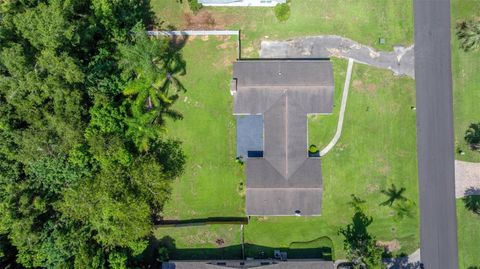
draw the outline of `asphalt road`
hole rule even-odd
[[[415,70],[417,101],[417,129],[418,163],[420,202],[420,216],[421,260],[425,269],[458,269],[457,233],[455,199],[454,147],[451,60],[450,29],[450,0],[414,0],[415,50]]]

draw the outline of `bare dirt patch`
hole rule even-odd
[[[393,252],[397,251],[401,249],[400,242],[396,239],[389,241],[377,241],[377,246],[382,247],[389,251],[389,252]]]
[[[360,80],[354,80],[352,83],[353,89],[358,91],[362,89],[361,88],[365,87],[363,86],[363,82]]]
[[[376,93],[377,87],[377,85],[373,83],[366,83],[361,80],[355,80],[352,82],[353,90],[354,90],[358,92],[373,94]]]
[[[228,20],[222,16],[215,16],[210,12],[203,10],[196,14],[188,13],[184,13],[184,18],[182,27],[185,29],[194,30],[206,30],[225,29],[228,24]]]
[[[236,45],[231,42],[225,42],[215,47],[218,49],[227,49],[231,48],[235,46]]]
[[[367,192],[369,193],[373,193],[379,191],[380,187],[379,184],[368,184],[367,187]]]
[[[377,88],[377,86],[375,84],[371,83],[367,85],[366,89],[370,92],[375,92]]]

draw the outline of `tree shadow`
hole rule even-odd
[[[480,195],[480,188],[473,187],[469,187],[469,188],[465,190],[464,195],[465,196]]]
[[[472,188],[470,188],[465,192],[466,196],[463,197],[462,200],[466,209],[478,215],[480,215],[480,195],[476,193],[478,193],[478,189]],[[467,196],[467,191],[469,193]]]
[[[242,252],[242,247],[239,243],[238,245],[223,246],[223,241],[218,240],[217,247],[207,248],[179,248],[176,246],[175,239],[169,236],[166,236],[160,239],[151,238],[150,245],[148,249],[149,253],[156,253],[157,248],[164,247],[168,249],[168,251],[170,260],[241,260],[245,257]],[[263,259],[275,259],[275,251],[286,252],[289,259],[318,259],[328,261],[332,261],[333,251],[331,246],[323,246],[300,248],[272,247],[250,244],[246,243],[244,246],[246,258]]]
[[[419,261],[417,261],[413,262],[409,261],[408,257],[399,257],[401,258],[397,258],[389,260],[388,261],[388,268],[391,269],[422,269],[422,263]]]

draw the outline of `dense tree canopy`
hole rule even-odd
[[[165,117],[180,119],[182,115],[171,107],[184,89],[176,77],[184,73],[185,64],[179,52],[169,46],[168,41],[146,37],[145,30],[153,21],[148,1],[124,0],[86,0],[80,1],[58,0],[7,0],[0,3],[0,267],[91,268],[124,268],[141,266],[138,257],[145,249],[153,224],[170,192],[170,181],[182,172],[184,157],[178,141],[169,140],[164,134],[166,127]]]

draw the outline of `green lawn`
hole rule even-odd
[[[348,223],[353,212],[347,205],[352,192],[367,200],[368,212],[375,218],[370,230],[382,241],[399,240],[400,248],[396,252],[411,253],[418,247],[418,218],[394,222],[389,209],[378,205],[383,199],[379,191],[393,182],[398,186],[407,187],[406,196],[416,201],[417,192],[415,127],[415,113],[410,107],[415,103],[414,80],[396,77],[389,71],[379,70],[355,63],[342,136],[338,144],[323,160],[324,193],[323,212],[321,217],[252,218],[250,223],[245,226],[245,242],[251,246],[246,249],[247,255],[259,257],[260,251],[271,252],[277,248],[288,249],[293,242],[307,242],[326,236],[332,238],[335,258],[344,258],[341,239],[337,234],[338,228]],[[184,120],[170,124],[171,135],[184,141],[183,146],[188,157],[185,174],[173,184],[172,198],[165,207],[165,219],[193,219],[218,216],[244,216],[244,200],[240,186],[245,180],[243,167],[235,162],[235,123],[232,114],[232,98],[229,94],[228,86],[231,75],[231,67],[235,57],[234,39],[222,40],[210,37],[208,41],[197,38],[188,42],[183,51],[187,64],[187,75],[182,78],[188,90],[175,107],[185,115]],[[169,234],[174,239],[177,248],[185,250],[175,252],[178,258],[210,254],[225,257],[239,254],[239,225],[215,226],[172,228],[161,228],[156,230],[157,239]],[[344,60],[333,59],[336,88],[334,114],[309,119],[309,141],[319,145],[328,143],[335,131],[347,64]],[[225,241],[222,246],[215,242],[219,239]],[[184,248],[194,248],[188,251]]]
[[[273,248],[289,248],[293,242],[307,242],[328,235],[333,241],[335,258],[343,258],[341,239],[337,234],[338,228],[348,222],[352,213],[346,204],[352,192],[367,200],[369,212],[375,219],[371,229],[378,239],[385,241],[398,239],[401,247],[397,252],[410,253],[418,248],[418,218],[408,219],[398,222],[393,221],[390,210],[377,205],[383,200],[378,191],[392,183],[407,188],[406,196],[417,202],[416,150],[415,139],[415,112],[409,108],[415,103],[414,83],[411,79],[393,77],[391,73],[355,64],[342,137],[336,147],[322,160],[325,192],[322,217],[253,218],[245,231],[245,242],[253,245],[246,250],[248,255],[255,256],[262,250],[269,251]],[[231,74],[231,62],[235,60],[234,39],[223,41],[212,37],[207,42],[196,38],[183,49],[188,65],[188,74],[182,79],[189,90],[177,107],[185,116],[185,120],[171,124],[171,135],[182,139],[188,159],[185,175],[174,183],[172,198],[165,208],[165,218],[188,219],[217,216],[244,216],[244,201],[240,185],[245,179],[242,167],[235,163],[235,126],[231,111],[232,100],[228,93],[228,85]],[[286,39],[298,36],[321,34],[333,34],[342,35],[383,50],[390,50],[392,45],[401,44],[407,45],[413,43],[412,1],[350,0],[292,0],[292,17],[285,23],[276,22],[272,8],[204,8],[216,21],[216,29],[242,29],[243,56],[257,56],[261,40]],[[463,53],[460,49],[452,28],[452,47],[456,148],[465,151],[465,155],[456,154],[456,159],[480,162],[480,154],[469,150],[463,138],[466,129],[470,123],[480,121],[480,89],[480,77],[476,74],[480,67],[480,52]],[[184,249],[176,252],[177,257],[190,258],[205,255],[216,257],[239,257],[240,231],[238,225],[215,225],[210,226],[156,229],[155,234],[158,239],[168,235],[175,240],[177,249]],[[337,123],[340,100],[347,64],[342,60],[333,60],[335,73],[335,106],[333,115],[309,117],[309,142],[323,148],[333,136]],[[460,268],[466,269],[470,266],[479,266],[478,243],[480,239],[480,218],[466,211],[459,200],[457,206],[458,216]],[[185,14],[189,14],[188,7],[173,0],[152,0],[152,5],[164,26],[171,25],[185,29]],[[452,0],[452,27],[458,21],[479,16],[480,2],[471,0]],[[386,37],[386,45],[378,44],[378,37]]]
[[[480,162],[480,153],[470,150],[464,139],[465,131],[471,123],[480,122],[480,107],[479,103],[480,99],[480,76],[477,74],[480,69],[480,52],[469,52],[467,53],[460,49],[455,32],[455,25],[461,21],[480,17],[480,2],[471,0],[452,0],[452,59],[453,73],[454,107],[455,143],[457,151],[455,158],[461,160],[475,162]],[[458,234],[459,261],[461,269],[466,269],[472,266],[476,266],[480,267],[480,257],[479,253],[480,237],[480,217],[471,213],[465,209],[462,201],[458,199],[457,204]],[[459,154],[458,150],[465,152],[465,155]]]
[[[210,225],[206,226],[186,227],[164,228],[157,228],[154,232],[154,236],[164,245],[169,249],[170,258],[175,259],[224,259],[241,259],[241,231],[239,225]]]
[[[452,0],[452,48],[454,99],[455,142],[457,151],[456,155],[456,159],[475,162],[480,162],[480,153],[472,150],[468,147],[464,139],[465,132],[470,124],[476,122],[480,122],[480,77],[478,73],[480,69],[480,52],[465,52],[459,48],[458,40],[455,34],[455,23],[466,20],[480,17],[480,1],[466,0]],[[464,151],[466,155],[459,155],[458,150]]]
[[[187,74],[181,78],[187,90],[175,106],[184,116],[183,120],[169,124],[169,135],[183,141],[183,148],[187,157],[187,162],[184,175],[174,182],[172,197],[163,210],[166,219],[191,219],[220,216],[244,216],[244,201],[239,192],[240,184],[244,182],[245,178],[242,167],[235,162],[236,151],[235,144],[236,135],[235,122],[232,112],[232,99],[229,92],[229,82],[231,74],[232,63],[235,59],[236,43],[234,39],[223,40],[211,37],[209,41],[191,40],[183,50],[183,54],[187,62]]]
[[[340,35],[351,38],[359,42],[384,50],[391,50],[393,45],[401,44],[406,45],[413,43],[413,32],[412,1],[396,0],[295,0],[291,2],[291,17],[286,23],[279,23],[274,16],[273,8],[257,7],[230,8],[220,7],[205,7],[202,12],[209,12],[215,20],[215,28],[222,29],[242,29],[243,56],[256,56],[261,40],[276,39],[285,39],[307,35],[330,34]],[[184,19],[184,13],[190,13],[185,0],[183,6],[175,0],[152,0],[152,6],[158,16],[159,20],[164,22],[163,26],[172,25],[179,29],[188,28]],[[379,40],[382,36],[386,41],[386,45],[380,45]],[[200,29],[202,25],[197,25]]]
[[[479,253],[480,239],[480,216],[473,213],[465,209],[464,204],[461,200],[457,200],[458,233],[459,253],[459,269],[467,269],[474,266],[480,267],[480,257]]]
[[[368,212],[374,219],[371,229],[378,239],[384,241],[399,240],[401,248],[397,252],[411,253],[419,247],[418,238],[418,218],[394,222],[389,208],[378,206],[385,199],[379,191],[392,183],[407,188],[406,196],[413,201],[418,201],[416,158],[415,112],[410,109],[415,102],[414,80],[395,77],[390,72],[356,64],[353,70],[352,83],[348,101],[343,132],[338,144],[322,159],[322,169],[324,181],[323,210],[321,217],[286,217],[252,218],[251,223],[246,226],[245,238],[246,242],[267,246],[287,247],[291,242],[312,240],[324,236],[330,237],[334,242],[335,256],[339,258],[344,257],[341,238],[337,234],[338,229],[348,223],[353,212],[347,204],[350,200],[350,194],[356,194],[367,201]],[[336,108],[332,116],[323,116],[319,121],[311,120],[309,125],[310,141],[320,141],[316,144],[324,144],[326,137],[333,134],[332,128],[337,122],[341,92],[336,87]],[[344,85],[340,78],[345,77],[346,62],[334,59],[335,83]]]

